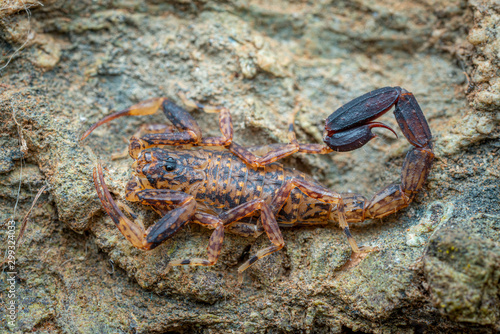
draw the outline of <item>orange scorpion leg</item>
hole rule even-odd
[[[210,238],[208,249],[208,260],[200,259],[194,259],[174,260],[169,262],[169,267],[182,265],[197,266],[209,266],[216,263],[221,250],[224,236],[224,229],[233,225],[239,220],[251,215],[256,211],[260,210],[262,217],[262,227],[268,236],[273,245],[260,251],[248,261],[248,265],[243,265],[238,269],[239,273],[243,272],[246,268],[259,259],[281,249],[284,245],[284,241],[274,216],[273,216],[269,207],[262,199],[258,199],[239,205],[239,206],[221,214],[217,217],[209,214],[199,212],[194,215],[193,222],[215,229]]]
[[[284,242],[274,216],[279,212],[295,187],[299,189],[306,195],[323,202],[337,205],[338,216],[340,217],[339,222],[345,233],[351,247],[354,252],[361,252],[351,234],[346,220],[346,216],[342,196],[330,190],[304,180],[297,178],[292,178],[283,184],[273,199],[270,206],[266,206],[264,202],[261,207],[266,209],[262,211],[262,223],[263,227],[271,241],[274,245],[259,251],[241,266],[238,270],[240,274],[255,262],[260,259],[274,252],[279,250],[284,246]],[[243,204],[242,206],[254,202],[254,201]],[[363,251],[370,250],[367,246]],[[268,214],[267,210],[272,210]],[[240,283],[242,278],[240,275]],[[247,215],[252,213],[250,211]]]
[[[136,159],[141,151],[152,146],[173,145],[223,146],[253,167],[262,167],[299,151],[299,145],[296,140],[293,128],[293,116],[290,120],[289,135],[290,144],[282,144],[274,145],[262,156],[257,156],[245,148],[233,142],[233,126],[230,112],[227,108],[206,106],[187,99],[183,94],[179,94],[186,105],[203,110],[208,113],[219,113],[219,125],[222,136],[203,138],[200,127],[188,111],[166,98],[154,98],[146,100],[120,111],[110,114],[94,124],[83,134],[80,140],[84,139],[97,127],[119,117],[126,116],[151,115],[162,109],[166,117],[170,120],[177,132],[173,132],[171,128],[166,131],[146,131],[139,134],[140,138],[132,137],[129,152],[132,158]]]
[[[208,249],[208,259],[197,258],[182,260],[174,260],[170,261],[164,275],[168,272],[172,266],[182,265],[197,266],[209,266],[213,265],[217,262],[222,246],[224,235],[224,227],[222,222],[218,217],[197,211],[191,219],[191,222],[199,224],[211,229],[215,229],[210,237]],[[138,201],[142,204],[149,205],[163,217],[167,215],[176,208],[172,200],[172,193],[185,194],[181,192],[175,192],[168,190],[142,190],[135,180],[131,180],[127,185],[127,199],[131,201]]]
[[[163,124],[142,124],[139,129],[139,130],[131,137],[135,139],[139,138],[145,134],[158,133],[171,133],[175,132],[175,127],[171,125]],[[115,160],[125,158],[130,155],[129,148],[130,147],[126,147],[122,152],[118,153],[113,153],[110,160]]]
[[[262,227],[273,245],[264,249],[260,250],[246,262],[238,268],[239,278],[240,284],[242,280],[241,273],[258,260],[279,250],[284,247],[284,240],[278,225],[269,205],[265,203],[262,199],[256,199],[240,205],[239,206],[219,215],[226,227],[231,225],[241,219],[251,215],[257,210],[261,210],[261,217]]]
[[[94,124],[82,135],[81,140],[87,137],[95,128],[112,120],[124,116],[150,115],[155,113],[161,108],[166,116],[171,122],[178,132],[154,133],[147,134],[141,137],[141,147],[137,147],[137,150],[133,151],[138,154],[141,150],[156,145],[175,145],[196,144],[200,142],[202,137],[201,130],[194,118],[185,110],[166,98],[153,98],[141,102],[123,110],[110,114]]]
[[[233,137],[233,128],[231,114],[227,108],[221,107],[206,106],[200,103],[187,99],[183,93],[179,94],[184,104],[190,107],[199,109],[208,113],[219,112],[219,126],[222,136],[218,137],[213,137],[201,138],[200,132],[200,140],[191,143],[198,146],[222,146],[226,148],[245,162],[255,168],[267,165],[292,154],[298,151],[299,147],[295,139],[295,134],[293,130],[293,125],[290,129],[289,134],[290,144],[278,144],[274,146],[262,156],[257,156],[247,149],[232,141]],[[146,141],[147,145],[139,147],[138,151],[151,146],[162,145],[173,145],[186,144],[183,142],[174,143],[165,135],[154,135],[141,137],[141,140]],[[166,109],[167,108],[174,109],[174,105],[180,111],[175,114],[180,120],[183,114],[192,119],[188,112],[180,107],[170,102],[171,106],[163,106],[165,113],[170,120],[175,124]]]
[[[217,217],[206,213],[196,212],[193,218],[193,222],[209,228],[214,229],[210,238],[208,248],[207,246],[208,259],[195,258],[179,260],[171,260],[168,264],[167,268],[164,274],[168,273],[171,267],[183,265],[194,266],[210,266],[215,265],[221,252],[224,236],[224,226],[222,221]]]
[[[224,228],[233,224],[239,220],[253,214],[256,210],[261,210],[263,228],[274,246],[258,252],[256,258],[251,263],[282,248],[284,243],[279,227],[268,205],[263,200],[258,199],[245,203],[222,214],[218,217],[201,212],[195,213],[196,207],[196,202],[192,196],[182,192],[163,189],[159,190],[151,189],[142,190],[128,195],[136,197],[142,204],[153,205],[158,208],[164,216],[157,222],[145,231],[142,223],[129,220],[122,212],[112,197],[104,181],[102,167],[99,163],[93,174],[96,190],[103,206],[120,231],[135,247],[145,250],[153,249],[172,236],[183,226],[191,221],[215,229],[210,238],[208,249],[208,260],[195,258],[194,259],[176,260],[170,261],[169,267],[181,265],[200,266],[209,266],[216,263],[222,246],[224,235]],[[171,207],[175,208],[167,212]]]
[[[274,214],[279,212],[294,188],[297,188],[302,191],[305,195],[323,202],[337,205],[337,213],[339,220],[339,225],[343,230],[351,247],[354,252],[361,252],[350,232],[349,225],[347,224],[346,213],[346,207],[343,199],[341,195],[328,189],[302,179],[296,178],[292,178],[284,183],[278,191],[272,201],[271,206]],[[362,250],[364,251],[368,250],[368,246]]]
[[[300,108],[300,104],[296,103],[295,107],[291,114],[288,124],[288,134],[289,144],[277,144],[249,147],[243,147],[236,143],[233,142],[226,148],[246,163],[255,168],[264,166],[270,164],[293,154],[299,151],[300,146],[297,141],[294,129],[294,120],[296,114]]]

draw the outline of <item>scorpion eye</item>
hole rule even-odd
[[[165,170],[168,171],[172,171],[176,169],[177,165],[175,159],[171,158],[173,157],[168,157],[164,166]]]

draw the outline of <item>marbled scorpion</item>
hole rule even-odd
[[[260,236],[264,231],[273,245],[259,251],[238,268],[238,273],[242,272],[258,260],[280,249],[285,245],[280,226],[323,224],[338,220],[353,251],[371,251],[369,247],[359,248],[349,230],[348,222],[360,222],[370,218],[381,218],[408,206],[425,183],[434,158],[431,133],[422,111],[413,94],[399,87],[384,87],[359,97],[339,108],[327,118],[324,133],[325,146],[321,144],[299,144],[296,139],[292,119],[289,124],[289,143],[248,149],[233,142],[233,130],[230,112],[225,108],[207,107],[183,98],[185,103],[208,112],[218,112],[221,136],[204,138],[198,124],[187,111],[166,98],[153,98],[107,116],[90,127],[80,139],[85,138],[97,127],[115,118],[130,115],[150,115],[161,109],[172,124],[148,126],[130,140],[129,154],[133,159],[133,177],[126,186],[126,199],[150,206],[163,217],[146,230],[142,223],[133,219],[134,215],[126,206],[122,206],[132,219],[128,218],[113,199],[104,181],[102,166],[98,163],[93,173],[95,187],[103,207],[126,239],[139,249],[148,250],[155,248],[190,222],[214,229],[209,241],[207,259],[198,258],[171,260],[167,266],[211,266],[217,262],[226,231],[244,236]],[[371,122],[392,108],[397,121],[404,135],[413,146],[406,156],[401,175],[401,184],[391,184],[379,191],[369,200],[358,194],[340,194],[318,184],[304,173],[284,167],[275,161],[297,152],[323,154],[335,151],[349,151],[359,148],[376,136],[370,130],[376,126],[393,130],[381,123]],[[256,224],[247,223],[244,218],[261,215]],[[186,144],[194,147],[186,150]]]

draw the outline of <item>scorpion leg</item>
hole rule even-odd
[[[255,168],[264,166],[299,151],[299,146],[295,139],[295,135],[292,124],[289,131],[290,144],[282,144],[274,147],[262,156],[258,157],[244,147],[232,142],[233,134],[233,129],[231,116],[228,108],[206,106],[187,99],[183,94],[179,94],[184,103],[188,106],[203,110],[208,113],[219,113],[219,126],[222,136],[203,138],[200,127],[188,111],[166,98],[154,98],[146,100],[120,111],[110,114],[94,124],[83,134],[80,140],[84,139],[97,127],[119,117],[126,116],[149,115],[154,114],[161,108],[178,132],[168,131],[147,131],[150,132],[139,137],[132,137],[128,152],[132,158],[136,159],[141,151],[153,146],[172,145],[222,146],[228,149],[248,164]],[[116,158],[122,157],[119,154]]]
[[[264,231],[263,227],[259,225],[248,223],[244,223],[236,222],[227,227],[228,232],[244,237],[252,237],[256,238],[260,236]]]
[[[200,142],[197,143],[197,145],[204,146],[227,146],[231,144],[233,136],[233,129],[232,120],[230,112],[227,108],[218,106],[207,106],[195,101],[188,99],[182,91],[178,94],[185,106],[195,109],[199,109],[207,113],[219,113],[219,129],[223,136],[214,137],[210,137],[202,138]],[[189,113],[186,110],[185,113]]]
[[[196,212],[193,218],[193,222],[204,226],[214,230],[209,240],[209,244],[207,248],[208,255],[208,259],[197,258],[178,260],[171,260],[168,265],[165,274],[174,266],[186,265],[191,266],[210,266],[215,265],[221,252],[224,236],[224,226],[222,221],[217,217],[206,213]]]
[[[132,136],[133,140],[139,140],[136,138],[139,138],[145,134],[158,133],[171,133],[175,132],[175,127],[171,125],[161,124],[145,124],[140,126],[139,130]],[[112,154],[111,159],[114,160],[125,158],[130,155],[129,149],[130,145],[126,148],[120,153],[116,153]]]
[[[292,114],[288,135],[290,144],[277,144],[258,147],[253,150],[242,146],[232,141],[233,133],[233,129],[231,117],[229,112],[226,108],[220,107],[208,107],[194,101],[187,99],[182,92],[180,96],[184,104],[192,108],[197,108],[209,112],[219,112],[219,126],[222,133],[223,137],[204,138],[198,145],[203,146],[223,146],[237,156],[247,164],[255,168],[262,167],[297,152],[299,148],[295,137],[295,133],[293,129],[293,122],[294,116],[298,109],[297,104]],[[261,156],[254,155],[255,151],[260,151]]]
[[[111,218],[120,231],[126,238],[130,242],[137,248],[142,248],[144,242],[143,237],[144,237],[145,229],[141,221],[132,222],[122,213],[117,204],[113,201],[105,183],[102,172],[102,167],[99,163],[93,171],[93,178],[95,187],[99,198],[105,210]]]
[[[165,98],[164,97],[161,106],[164,113],[174,126],[179,132],[169,133],[160,133],[146,134],[140,138],[141,146],[137,148],[140,151],[153,146],[164,145],[180,145],[193,144],[195,145],[200,143],[202,139],[202,133],[200,127],[192,116],[184,109],[173,102]]]
[[[196,206],[196,201],[192,196],[181,192],[165,190],[160,191],[154,190],[144,190],[137,193],[137,197],[142,201],[148,203],[148,201],[160,200],[176,206],[176,208],[170,211],[157,222],[145,231],[143,225],[136,221],[129,220],[121,211],[116,203],[112,198],[110,193],[104,181],[102,167],[99,163],[93,174],[95,186],[99,197],[106,211],[125,238],[133,244],[137,248],[147,250],[155,248],[165,240],[174,234],[193,217]],[[147,200],[143,199],[148,196],[151,197]]]
[[[168,119],[179,132],[161,133],[155,133],[147,134],[141,137],[144,146],[142,149],[155,145],[173,145],[196,144],[201,141],[202,136],[200,127],[191,115],[185,110],[166,98],[153,98],[141,102],[123,110],[110,114],[94,124],[83,134],[80,140],[85,138],[97,127],[114,119],[125,116],[151,115],[155,113],[161,108]]]
[[[283,247],[283,240],[278,226],[274,217],[270,212],[269,206],[262,199],[258,199],[242,204],[222,214],[218,217],[205,213],[199,212],[195,213],[191,220],[195,223],[202,225],[209,228],[215,229],[209,241],[208,252],[208,260],[196,258],[192,259],[174,260],[169,263],[169,267],[181,265],[198,266],[209,266],[215,264],[219,256],[223,241],[225,228],[229,228],[233,232],[240,235],[257,237],[265,230],[274,246],[266,249],[266,252],[261,251],[252,263],[258,259],[277,251]],[[135,181],[130,181],[127,187],[127,200],[138,201],[144,204],[150,205],[161,214],[167,214],[171,212],[172,205],[179,204],[172,200],[172,193],[179,196],[187,194],[179,192],[167,190],[155,190],[149,189],[143,190],[137,185]],[[258,227],[254,225],[236,222],[239,220],[253,214],[256,210],[261,210],[263,219],[263,227]],[[174,233],[166,235],[164,239],[157,241],[160,243]],[[157,229],[159,222],[152,227]]]
[[[273,245],[264,249],[260,250],[246,262],[238,268],[238,272],[240,275],[240,283],[242,278],[241,273],[258,260],[279,250],[284,246],[284,240],[278,225],[269,205],[265,203],[263,199],[256,199],[242,204],[230,210],[219,215],[219,218],[222,219],[224,226],[228,227],[234,224],[239,220],[251,215],[256,211],[261,210],[261,217],[262,227]]]
[[[101,125],[106,123],[110,121],[123,116],[140,115],[151,115],[155,113],[160,107],[165,98],[153,98],[141,102],[123,110],[115,112],[107,116],[95,123],[84,133],[80,139],[81,140],[85,139],[91,132]]]
[[[180,265],[199,266],[210,266],[215,264],[219,256],[223,241],[224,235],[224,227],[222,222],[218,217],[208,214],[200,212],[196,212],[190,221],[204,226],[208,228],[215,229],[210,238],[208,249],[208,259],[192,258],[194,259],[174,260],[170,261],[164,274],[168,273],[171,267]],[[150,205],[156,211],[163,216],[174,210],[174,204],[170,198],[172,191],[168,190],[143,190],[136,180],[131,180],[127,185],[127,194],[126,198],[131,201],[138,201],[144,204]]]
[[[263,156],[259,157],[254,154],[242,146],[233,142],[230,146],[227,147],[229,151],[230,151],[237,156],[247,164],[254,168],[263,167],[276,161],[284,158],[298,152],[299,148],[297,144],[281,144],[279,148],[272,149]],[[269,148],[263,147],[258,148],[258,150],[266,150]]]
[[[294,121],[296,113],[300,110],[300,106],[297,101],[295,107],[290,116],[288,124],[288,134],[289,144],[275,144],[259,146],[255,146],[250,148],[243,147],[233,142],[228,148],[233,153],[246,163],[255,168],[264,166],[291,155],[299,151],[299,146],[294,129]],[[259,154],[261,156],[256,156],[255,154]]]
[[[293,154],[299,151],[299,145],[297,142],[293,124],[295,115],[300,108],[297,102],[289,120],[289,128],[288,132],[289,144],[278,144],[259,146],[251,148],[244,147],[232,141],[233,133],[232,120],[229,112],[226,108],[218,107],[206,106],[197,102],[188,99],[181,92],[180,96],[184,104],[192,108],[197,108],[209,112],[219,112],[219,127],[224,137],[205,138],[196,145],[205,146],[223,146],[225,147],[247,164],[255,168],[262,167]]]
[[[279,212],[294,188],[298,188],[300,190],[306,195],[310,197],[329,204],[336,204],[339,224],[343,230],[351,247],[354,252],[361,252],[350,232],[346,216],[346,207],[343,199],[341,195],[318,185],[299,178],[292,178],[284,183],[278,191],[272,201],[271,206],[275,214]],[[368,247],[364,247],[363,251],[368,250]]]
[[[222,246],[224,235],[224,229],[238,224],[237,221],[251,215],[256,211],[260,210],[262,217],[262,227],[273,244],[273,246],[261,250],[238,269],[239,274],[247,268],[261,258],[281,249],[284,245],[284,241],[277,223],[268,205],[261,199],[257,199],[243,204],[221,214],[217,217],[209,214],[198,212],[193,216],[193,222],[215,229],[210,238],[208,249],[208,260],[200,259],[196,258],[194,259],[174,260],[169,262],[169,267],[182,265],[197,266],[208,266],[213,265],[217,262]],[[241,229],[242,225],[237,227]]]

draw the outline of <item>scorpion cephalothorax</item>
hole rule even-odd
[[[258,260],[282,248],[284,242],[279,226],[294,226],[304,224],[324,224],[330,221],[338,221],[355,253],[360,251],[349,230],[348,222],[359,222],[369,218],[381,218],[408,206],[425,183],[433,160],[432,137],[424,116],[413,94],[398,87],[387,87],[373,91],[351,101],[330,115],[326,121],[324,140],[327,146],[316,144],[300,144],[296,141],[292,119],[289,124],[289,144],[257,147],[251,150],[232,142],[233,131],[230,113],[226,108],[206,107],[188,100],[181,96],[186,104],[210,112],[218,112],[221,137],[203,138],[200,127],[187,111],[165,98],[153,98],[108,116],[93,125],[81,138],[88,136],[96,127],[118,117],[129,115],[149,115],[161,108],[173,126],[150,126],[142,129],[140,135],[132,137],[129,146],[129,154],[135,161],[133,165],[133,178],[127,185],[126,199],[149,205],[163,217],[146,230],[141,222],[131,220],[119,209],[105,184],[101,164],[94,169],[94,183],[102,205],[122,233],[135,247],[146,250],[154,248],[177,232],[183,225],[192,222],[214,229],[209,241],[207,259],[171,260],[168,267],[180,265],[206,266],[215,264],[220,253],[225,231],[245,236],[257,236],[265,232],[272,243],[270,247],[260,250],[238,269],[240,273]],[[359,148],[376,136],[370,130],[379,126],[394,131],[382,123],[371,122],[387,111],[395,105],[394,114],[404,135],[413,146],[405,158],[401,176],[401,184],[392,184],[379,191],[369,201],[359,194],[340,194],[319,185],[303,173],[283,167],[275,161],[297,152],[323,154],[335,151],[347,151]],[[220,146],[227,150],[208,148],[186,149],[185,145],[198,146]],[[250,224],[246,218],[257,215],[261,217],[256,224]],[[254,152],[265,152],[257,157]]]

